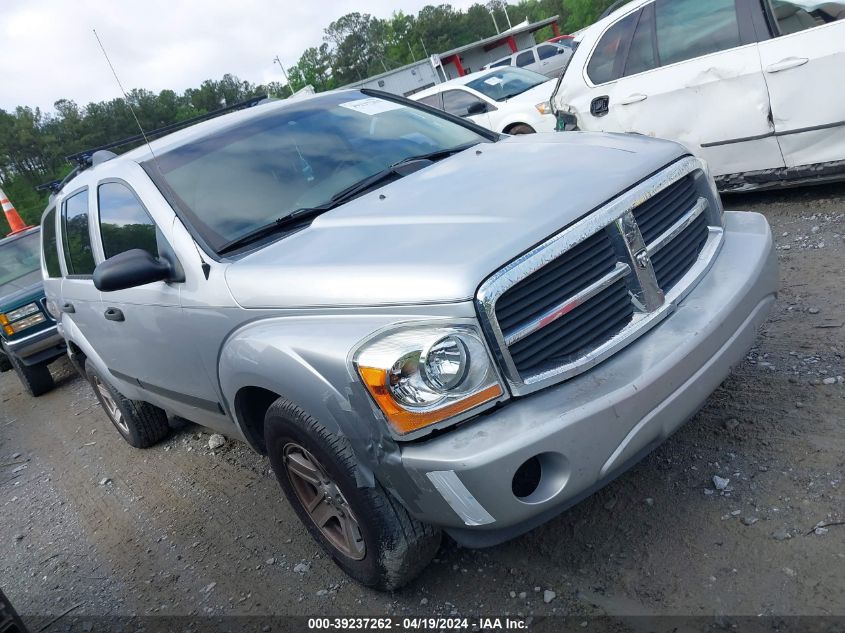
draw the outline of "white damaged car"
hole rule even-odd
[[[522,68],[503,67],[469,74],[440,84],[410,96],[414,100],[469,120],[495,132],[511,134],[525,134],[554,131],[557,123],[548,100],[556,82],[540,74]]]
[[[551,101],[559,120],[559,129],[626,132],[671,139],[683,143],[691,152],[707,160],[721,190],[746,190],[845,179],[845,85],[841,80],[845,66],[845,2],[819,2],[804,0],[632,0],[581,33],[578,48]]]

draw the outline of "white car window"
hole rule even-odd
[[[801,31],[835,21],[845,19],[845,2],[827,2],[819,3],[808,0],[769,0],[771,10],[777,24],[779,35],[786,35]]]
[[[540,60],[544,60],[553,57],[558,54],[562,54],[564,51],[562,48],[549,44],[545,45],[537,46],[537,54]]]
[[[656,0],[655,5],[658,53],[661,65],[667,65],[740,46],[739,24],[736,9],[736,0],[708,0],[704,3],[700,0]]]
[[[489,68],[499,67],[506,66],[510,66],[511,64],[512,59],[511,57],[507,57],[507,58],[494,62],[489,65]]]
[[[654,33],[654,5],[650,4],[643,9],[632,40],[624,71],[624,77],[647,71],[659,66],[655,44]]]
[[[463,90],[449,90],[442,93],[445,112],[462,117],[466,117],[472,114],[479,114],[487,111],[487,104],[482,101],[473,95]],[[470,108],[473,107],[480,109],[476,112],[470,112]]]
[[[600,39],[587,65],[587,75],[594,84],[600,84],[612,81],[619,78],[622,74],[624,61],[625,49],[638,20],[639,12],[635,12],[627,16],[610,27]]]
[[[432,95],[428,96],[418,99],[419,102],[441,110],[443,109],[441,103],[440,94],[439,93]]]
[[[517,56],[516,61],[516,65],[519,67],[524,67],[534,63],[535,59],[534,54],[532,50],[528,50],[521,53]]]

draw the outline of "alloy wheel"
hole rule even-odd
[[[344,555],[354,560],[360,560],[364,558],[366,551],[365,543],[357,520],[351,510],[347,501],[337,485],[329,476],[318,460],[308,450],[296,443],[290,442],[283,448],[283,462],[288,478],[297,497],[310,518],[335,549]]]

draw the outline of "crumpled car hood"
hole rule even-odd
[[[483,280],[511,260],[687,153],[679,144],[637,136],[572,132],[518,136],[470,149],[418,171],[318,217],[310,227],[271,244],[232,263],[225,272],[233,298],[245,308],[267,308],[324,306],[401,305],[465,301],[472,298]]]

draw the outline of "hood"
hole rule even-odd
[[[277,241],[230,264],[225,273],[233,297],[242,306],[252,308],[418,304],[471,300],[482,281],[514,258],[685,154],[681,145],[640,136],[573,132],[516,136],[466,150],[373,191],[318,217],[310,227]]]
[[[0,311],[8,311],[37,300],[44,296],[42,276],[40,269],[11,281],[0,286]]]

